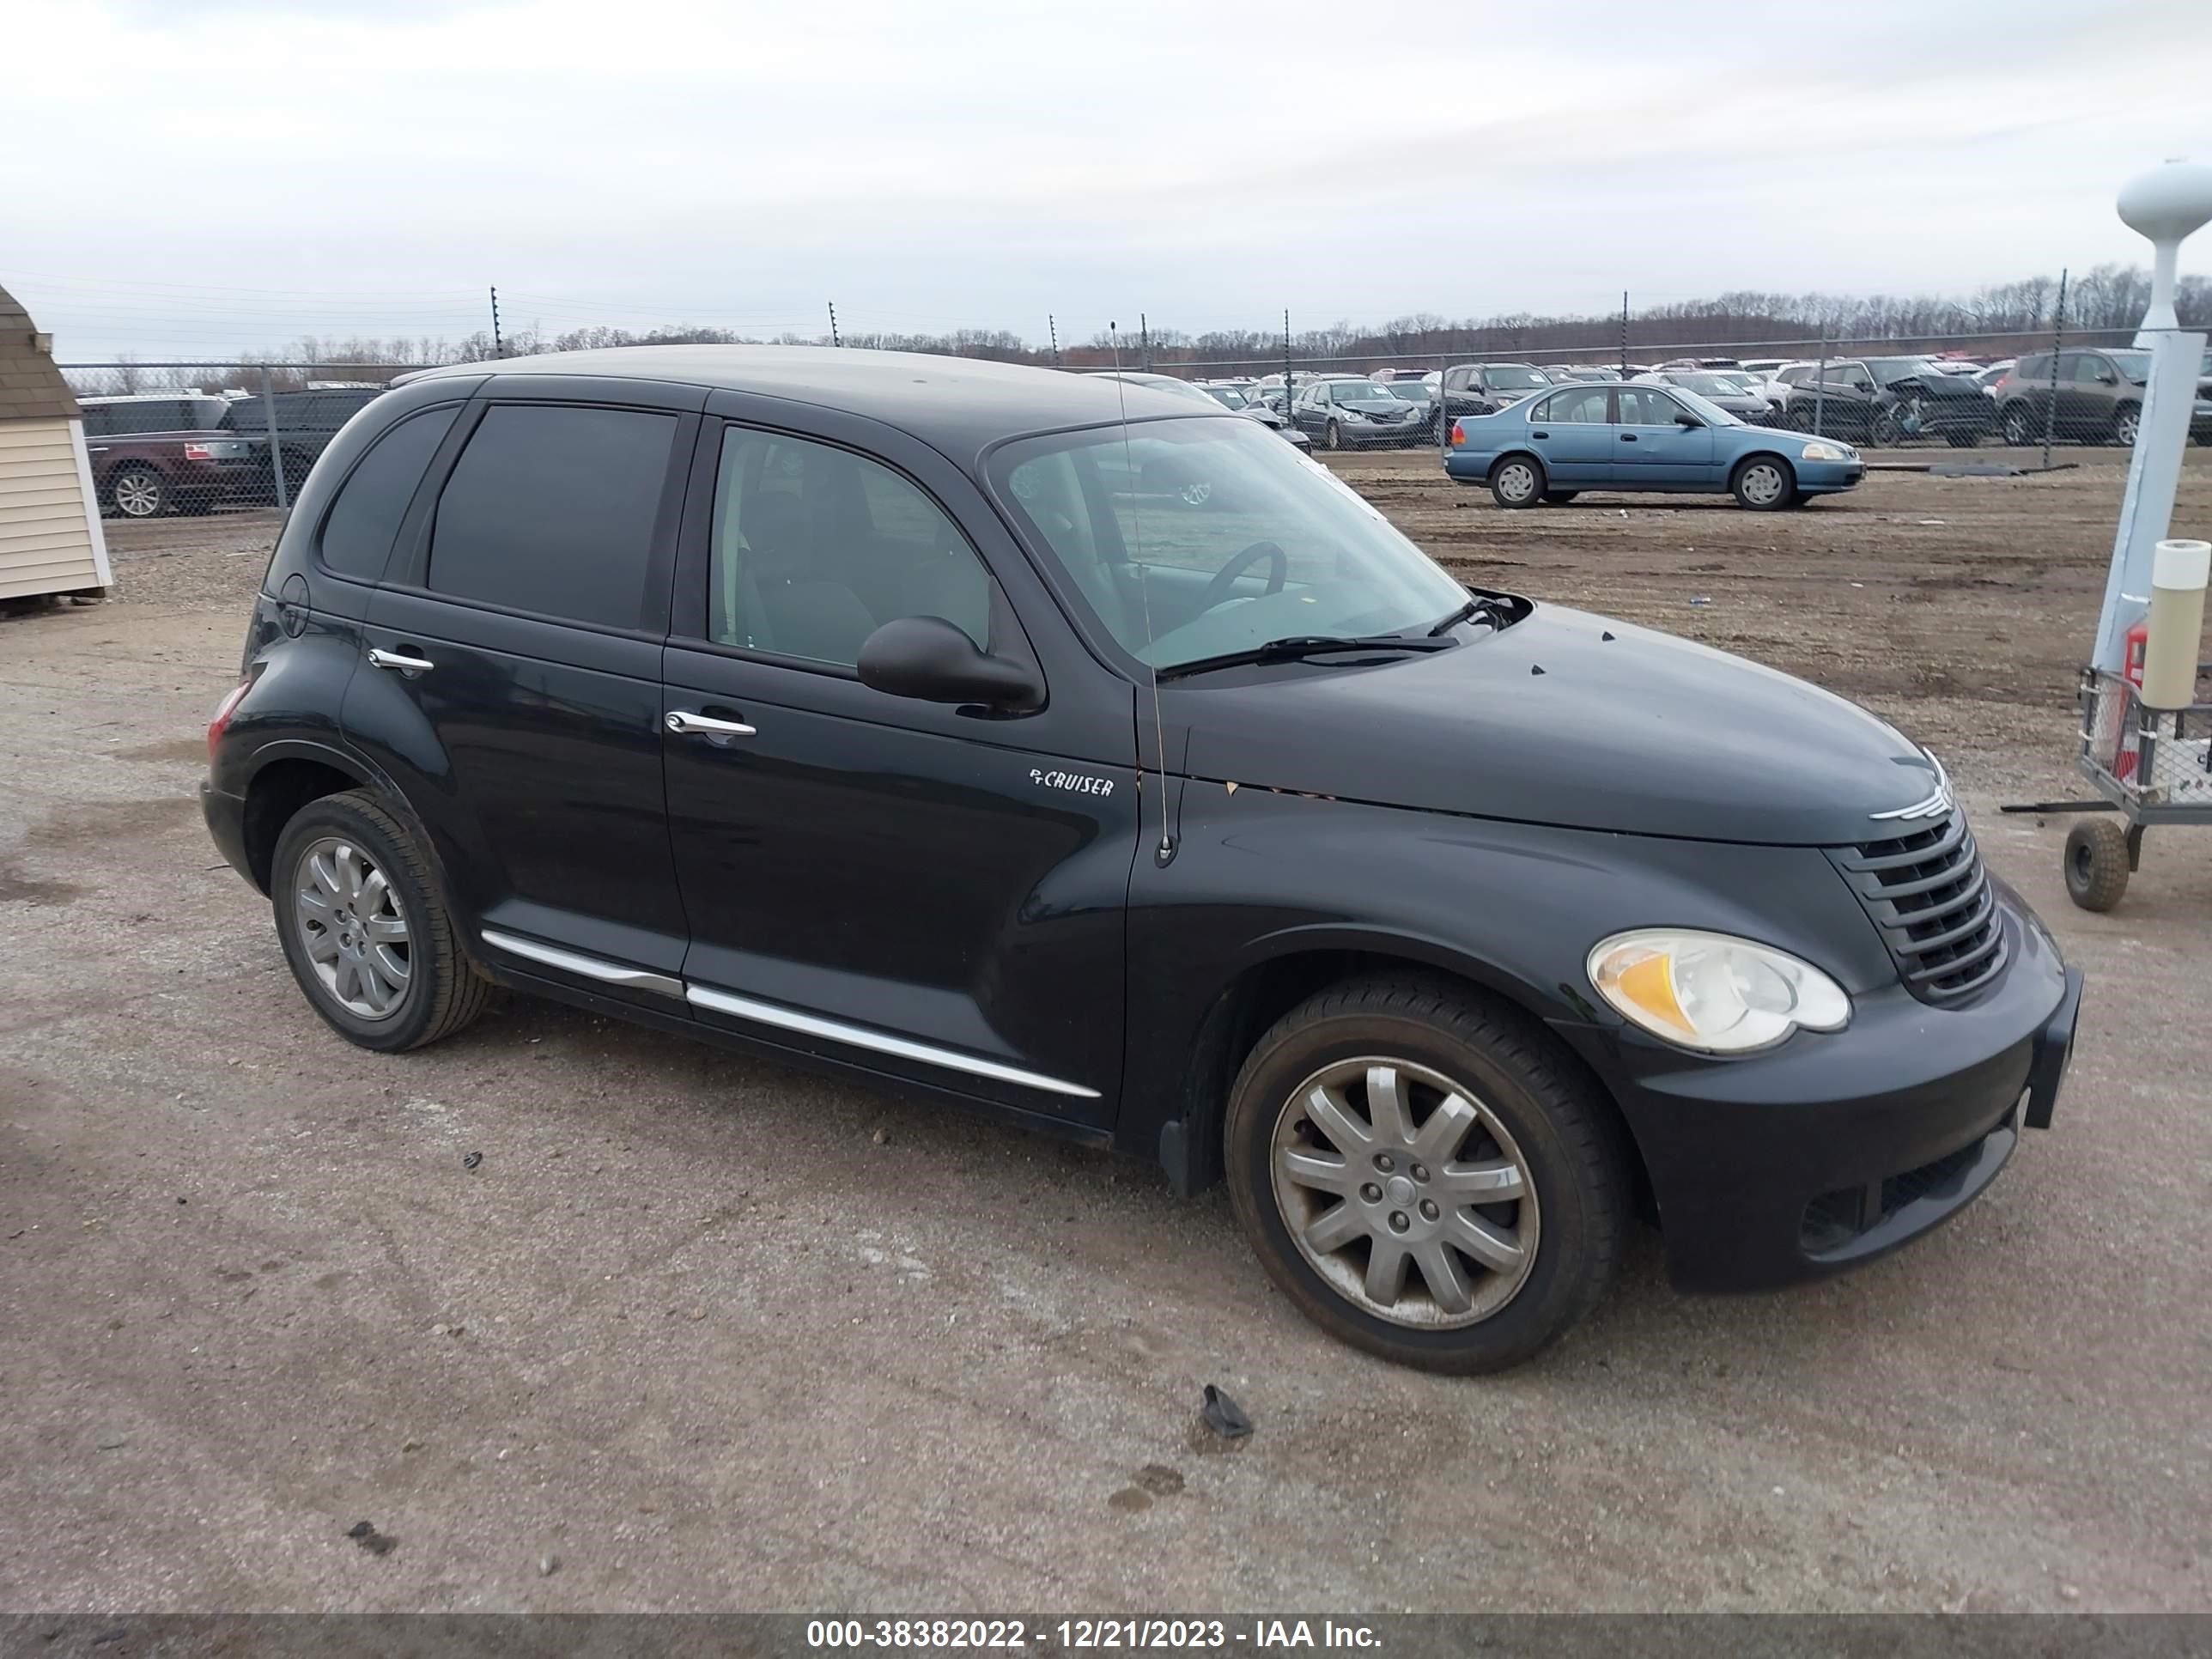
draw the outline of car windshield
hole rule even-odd
[[[1246,406],[1248,400],[1237,388],[1227,386],[1208,386],[1201,388],[1223,405],[1233,410],[1239,410]]]
[[[1368,403],[1393,401],[1389,389],[1381,383],[1362,380],[1333,382],[1330,388],[1333,397],[1339,402]]]
[[[1935,372],[1931,360],[1921,358],[1867,359],[1867,366],[1878,384],[1886,386]]]
[[[1387,384],[1385,389],[1390,395],[1408,401],[1426,403],[1431,398],[1430,387],[1419,381],[1401,381],[1395,380]]]
[[[1677,400],[1710,424],[1718,426],[1746,424],[1735,416],[1711,403],[1691,388],[1677,385],[1671,388]]]
[[[2122,349],[2112,351],[2108,354],[2121,373],[2130,380],[2139,383],[2146,383],[2150,371],[2151,354],[2148,350]]]
[[[1744,388],[1732,378],[1717,373],[1685,372],[1674,374],[1670,377],[1676,386],[1708,397],[1740,395]]]
[[[1038,554],[1058,564],[1112,639],[1136,662],[1163,670],[1295,636],[1421,634],[1467,602],[1467,592],[1352,489],[1267,431],[1245,421],[1167,420],[1028,438],[998,450],[988,470],[994,493],[1014,510]]]
[[[1553,384],[1551,378],[1540,369],[1526,366],[1493,365],[1485,368],[1484,377],[1488,386],[1498,389],[1528,389]]]

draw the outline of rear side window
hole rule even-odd
[[[2047,354],[2027,358],[2018,362],[2012,371],[2012,378],[2017,381],[2048,380],[2052,365],[2052,358]]]
[[[403,420],[380,437],[346,479],[324,524],[319,550],[322,563],[334,573],[368,582],[379,580],[407,508],[434,452],[455,419],[458,406],[451,405],[421,411]]]
[[[625,410],[570,406],[495,405],[470,437],[439,500],[426,581],[434,592],[569,620],[635,628],[641,621],[653,530],[678,423],[674,416]]]

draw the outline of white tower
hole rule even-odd
[[[2182,240],[2212,219],[2212,167],[2172,159],[2130,180],[2119,192],[2116,206],[2120,220],[2153,243],[2154,253],[2152,298],[2136,343],[2141,348],[2152,345],[2152,331],[2178,329],[2174,301],[2179,248]]]

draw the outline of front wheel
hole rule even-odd
[[[428,861],[408,830],[366,790],[316,799],[294,816],[279,838],[271,867],[270,893],[280,942],[296,981],[316,1012],[346,1040],[372,1051],[399,1052],[437,1041],[474,1022],[487,1005],[490,987],[467,962],[454,922],[434,890]]]
[[[2124,404],[2117,410],[2112,428],[2112,441],[2114,445],[2132,448],[2136,440],[2140,427],[2140,408],[2133,404]]]
[[[1326,424],[1324,430],[1324,447],[1331,452],[1340,452],[1344,447],[1340,425],[1333,419]]]
[[[1502,507],[1518,509],[1534,507],[1540,499],[1547,485],[1542,465],[1532,457],[1516,456],[1504,458],[1492,471],[1489,480],[1494,500]]]
[[[1540,1030],[1444,982],[1359,980],[1322,992],[1281,1018],[1257,1043],[1236,1080],[1224,1132],[1229,1182],[1237,1213],[1271,1279],[1316,1323],[1337,1339],[1399,1363],[1456,1375],[1503,1370],[1532,1356],[1590,1311],[1618,1268],[1630,1208],[1626,1146],[1610,1106],[1560,1059]]]
[[[1789,464],[1778,457],[1762,455],[1751,457],[1738,466],[1730,481],[1730,490],[1741,507],[1753,511],[1774,511],[1791,505],[1796,491],[1796,477]]]
[[[2009,447],[2027,447],[2033,442],[2033,435],[2026,411],[2016,406],[2005,411],[2001,422],[2003,441]]]

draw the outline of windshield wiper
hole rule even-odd
[[[1304,635],[1276,639],[1250,648],[1178,664],[1157,670],[1156,678],[1164,680],[1227,667],[1296,660],[1337,653],[1386,651],[1422,653],[1453,647],[1459,642],[1433,635],[1382,635],[1364,636]]]
[[[1510,606],[1494,597],[1476,596],[1443,618],[1427,632],[1428,639],[1437,639],[1459,623],[1480,615],[1487,617],[1495,629],[1502,629],[1516,619]]]

